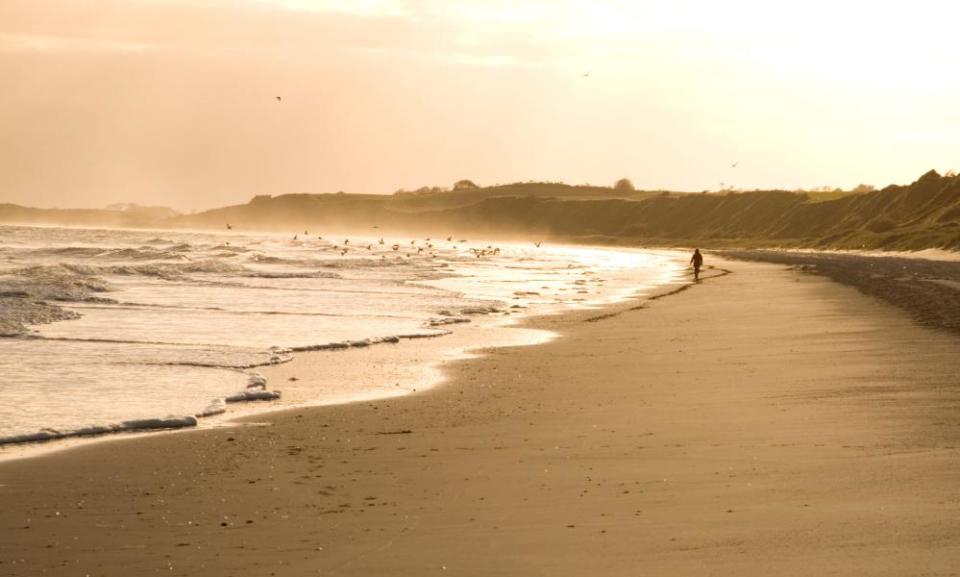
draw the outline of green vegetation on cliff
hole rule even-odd
[[[892,185],[880,190],[862,188],[850,194],[812,194],[784,191],[767,191],[704,193],[672,193],[664,191],[635,191],[624,182],[615,187],[572,186],[558,183],[521,183],[483,188],[462,180],[452,190],[426,189],[389,195],[317,194],[261,195],[244,204],[192,214],[125,223],[129,226],[224,228],[228,223],[237,230],[318,231],[337,229],[377,229],[439,235],[509,235],[586,242],[649,245],[701,245],[713,247],[789,247],[915,250],[929,248],[960,249],[960,177],[929,172],[907,186]],[[36,210],[0,204],[0,221],[11,222],[49,222],[65,224],[64,215],[29,213]],[[84,220],[68,224],[95,224],[89,211],[71,211]],[[118,210],[104,216],[118,219]]]
[[[455,220],[458,224],[483,223],[496,231],[534,231],[559,237],[634,244],[707,244],[713,246],[748,246],[915,250],[929,248],[960,249],[960,177],[939,175],[932,170],[908,186],[890,186],[882,190],[841,196],[832,200],[811,199],[808,195],[783,191],[732,192],[717,194],[661,194],[635,200],[614,199],[565,201],[533,197],[490,199],[462,209],[446,211],[439,220]]]

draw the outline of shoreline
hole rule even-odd
[[[437,335],[401,336],[395,341],[388,338],[365,346],[352,345],[319,347],[292,351],[292,356],[284,361],[237,370],[259,384],[247,387],[246,391],[273,393],[285,393],[282,397],[221,402],[222,411],[203,415],[168,416],[144,421],[171,420],[176,426],[119,428],[124,424],[86,427],[81,433],[0,444],[0,464],[43,457],[112,441],[134,441],[156,435],[169,435],[240,426],[244,422],[282,412],[318,407],[328,407],[386,400],[414,392],[429,390],[442,384],[446,377],[440,368],[444,363],[474,357],[473,351],[500,346],[535,346],[557,336],[547,331],[524,328],[525,319],[564,313],[554,312],[548,314],[509,320],[482,318],[487,322],[469,323]],[[387,375],[383,376],[383,385],[374,390],[340,395],[329,393],[321,399],[289,398],[291,390],[303,364],[314,365],[327,365],[339,369],[345,364],[383,363],[385,358],[396,367],[389,376],[401,380],[396,381],[397,393],[387,387]],[[434,358],[428,365],[405,371],[404,360],[424,348],[430,350]],[[462,333],[499,334],[493,346],[479,343]],[[343,373],[337,370],[338,384],[343,383]],[[194,425],[179,424],[192,418]],[[344,357],[353,357],[353,362],[344,362]],[[240,397],[245,391],[241,391],[232,397]],[[42,432],[28,436],[40,436]]]
[[[497,348],[480,357],[450,363],[448,382],[427,392],[380,401],[275,412],[237,427],[131,439],[108,448],[91,446],[26,461],[0,463],[0,575],[165,573],[173,575],[414,575],[454,573],[464,575],[704,574],[785,575],[869,573],[895,575],[952,570],[960,560],[960,505],[955,498],[960,437],[948,424],[960,401],[951,394],[957,338],[912,324],[902,313],[828,280],[765,264],[730,262],[734,273],[639,307],[634,303],[537,319],[535,326],[560,333],[562,337],[538,346]]]
[[[428,390],[442,384],[447,378],[440,367],[447,363],[476,356],[475,352],[497,347],[534,346],[555,338],[555,333],[534,328],[537,319],[586,310],[597,310],[645,299],[664,288],[684,283],[679,267],[673,280],[662,280],[656,284],[637,288],[629,293],[609,295],[605,302],[571,303],[564,305],[536,305],[537,311],[513,310],[507,301],[502,302],[503,307],[485,314],[450,317],[455,323],[435,323],[436,319],[424,321],[423,330],[442,331],[435,334],[417,334],[373,338],[362,344],[352,341],[312,347],[281,349],[291,356],[277,363],[261,364],[236,370],[248,376],[251,384],[231,396],[239,398],[247,391],[265,392],[266,404],[253,397],[243,403],[220,400],[221,411],[192,415],[172,415],[140,419],[145,422],[167,420],[173,425],[160,428],[144,427],[123,427],[126,423],[86,426],[80,431],[91,431],[26,441],[0,444],[0,463],[30,459],[77,449],[107,441],[135,440],[157,434],[178,434],[201,430],[233,427],[240,423],[279,412],[315,407],[323,407],[385,400],[420,390]],[[317,373],[318,360],[334,360],[332,366],[380,363],[394,366],[389,375],[375,375],[384,383],[364,391],[354,390],[349,383],[370,375],[352,375],[343,386],[346,375],[340,370],[326,376],[328,381],[354,391],[345,395],[327,391],[321,398],[308,398],[296,388],[300,364],[304,358],[314,359],[312,373]],[[431,362],[412,371],[404,371],[408,365],[419,362],[424,355],[417,350],[430,349]],[[677,251],[637,248],[641,252],[671,255],[671,259],[678,262]],[[396,389],[388,388],[386,381],[397,377]],[[353,361],[344,364],[342,356],[353,356]],[[46,430],[22,436],[42,436]],[[282,394],[275,399],[267,398],[275,392]],[[431,281],[413,281],[429,285]],[[493,340],[485,345],[484,337]],[[474,332],[481,336],[464,336]]]

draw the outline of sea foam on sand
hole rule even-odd
[[[0,445],[115,432],[196,426],[198,419],[259,407],[336,402],[400,394],[423,386],[423,376],[397,377],[403,370],[387,363],[372,366],[368,352],[389,344],[430,351],[396,361],[431,366],[451,353],[472,348],[466,343],[452,344],[451,335],[475,324],[501,324],[504,319],[608,302],[673,279],[680,267],[676,255],[630,250],[500,244],[496,250],[479,250],[466,241],[426,243],[417,239],[352,239],[346,255],[341,242],[236,233],[151,232],[19,227],[0,227],[0,332],[13,338],[0,338],[0,371],[8,377],[0,386]],[[293,356],[313,351],[339,355],[350,352],[350,366],[341,366],[344,357],[330,357],[330,382],[267,383],[251,371],[288,362]],[[480,326],[464,334],[483,335],[476,346],[502,341]],[[440,346],[415,346],[407,341],[439,337]]]

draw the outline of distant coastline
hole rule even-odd
[[[181,214],[163,207],[115,206],[105,209],[40,209],[0,203],[1,223],[161,228],[222,229],[281,232],[377,229],[385,233],[449,234],[546,239],[578,243],[657,246],[705,246],[715,248],[798,248],[888,250],[960,249],[960,176],[929,171],[910,185],[891,185],[879,190],[838,191],[814,193],[776,190],[681,193],[666,191],[640,191],[619,187],[572,186],[560,183],[524,183],[487,187],[461,187],[451,190],[429,189],[385,195],[353,194],[312,194],[258,195],[246,204],[217,208],[193,214]]]

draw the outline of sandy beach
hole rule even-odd
[[[960,566],[960,388],[960,340],[955,333],[919,326],[904,312],[829,280],[773,264],[712,260],[706,280],[664,298],[532,320],[531,326],[558,332],[560,338],[537,346],[501,348],[446,366],[447,383],[428,391],[382,401],[279,412],[234,427],[116,440],[0,465],[0,575],[378,576],[471,575],[956,575]],[[269,380],[313,379],[309,367],[323,356],[304,356],[269,371]]]

